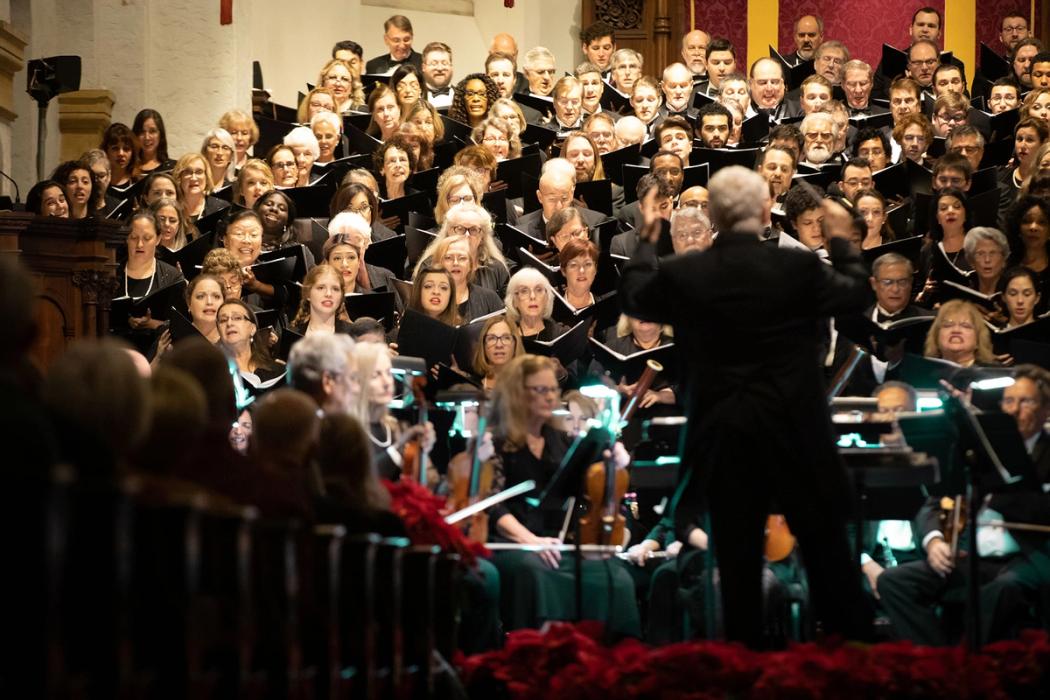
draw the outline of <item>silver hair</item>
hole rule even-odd
[[[758,234],[763,227],[763,217],[765,204],[769,198],[769,188],[764,178],[757,173],[741,166],[731,166],[720,169],[710,180],[708,185],[710,218],[715,229],[721,232],[729,232],[734,231]]]
[[[554,290],[548,278],[537,269],[530,267],[522,267],[509,280],[504,300],[508,319],[514,322],[520,321],[522,315],[514,305],[517,289],[522,286],[539,282],[546,290],[546,301],[543,313],[543,318],[550,318],[553,310]]]
[[[337,130],[337,133],[342,134],[343,125],[339,116],[332,112],[323,111],[317,113],[311,118],[310,123],[311,131],[315,128],[317,124],[323,121],[329,123],[333,128]]]
[[[805,117],[799,126],[800,131],[805,135],[808,131],[808,127],[815,121],[819,119],[826,119],[831,123],[833,135],[833,138],[837,139],[839,135],[840,129],[839,125],[830,112],[822,111],[811,113]]]
[[[532,70],[538,61],[544,59],[549,59],[552,63],[556,63],[554,55],[548,48],[541,46],[537,46],[527,50],[523,57],[522,66],[522,70]]]
[[[711,230],[711,221],[698,206],[684,206],[674,211],[671,218],[670,223],[672,237],[679,229],[692,224],[698,224],[707,230]]]
[[[283,145],[293,148],[298,147],[304,147],[309,149],[315,159],[319,157],[320,151],[318,142],[310,127],[302,126],[293,129],[284,136]]]
[[[1008,241],[1005,235],[996,228],[980,226],[971,229],[967,232],[964,238],[964,254],[966,259],[972,263],[975,255],[977,245],[982,241],[990,241],[996,244],[1000,249],[1003,254],[1004,259],[1008,259],[1010,255],[1010,249]]]
[[[914,266],[910,259],[897,253],[890,252],[879,256],[872,264],[871,268],[872,272],[872,276],[877,276],[882,268],[888,265],[895,265],[899,264],[906,265],[909,274],[914,275]]]
[[[315,384],[320,381],[323,373],[340,374],[347,371],[348,357],[353,352],[355,343],[349,335],[340,333],[333,334],[317,334],[306,336],[291,348],[287,365],[291,385],[297,388],[310,384]]]
[[[356,235],[362,238],[367,242],[371,242],[371,228],[367,221],[358,213],[349,211],[344,211],[339,213],[331,219],[328,226],[329,236],[344,234]]]

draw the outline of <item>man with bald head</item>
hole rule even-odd
[[[576,206],[573,201],[576,182],[575,169],[571,163],[560,158],[553,158],[546,163],[540,178],[536,196],[541,206],[539,210],[533,211],[518,218],[517,228],[540,240],[546,240],[546,224],[554,214],[567,207]],[[577,207],[587,227],[592,227],[605,218],[603,214],[583,207]],[[562,161],[568,166],[563,168]]]
[[[659,107],[657,123],[671,116],[678,116],[691,121],[695,120],[697,111],[691,104],[693,85],[693,77],[688,67],[684,64],[676,62],[669,65],[663,72],[660,86],[664,96],[664,104]]]
[[[498,53],[502,53],[511,56],[514,60],[516,65],[518,61],[518,47],[516,41],[512,35],[508,33],[502,32],[494,35],[489,48],[489,54]],[[529,90],[529,83],[525,75],[519,69],[516,74],[513,93],[527,93]]]
[[[707,78],[706,51],[711,37],[704,31],[697,29],[689,32],[682,39],[681,55],[684,63],[691,72],[694,81],[699,81]]]
[[[764,57],[757,60],[752,64],[748,84],[751,100],[745,119],[753,116],[760,111],[766,112],[776,119],[791,115],[786,114],[787,107],[784,100],[785,94],[785,84],[783,68],[777,60],[768,57]]]
[[[813,15],[804,15],[795,22],[793,36],[796,48],[794,52],[784,57],[792,67],[802,63],[813,61],[815,52],[823,41],[824,24],[821,17]]]

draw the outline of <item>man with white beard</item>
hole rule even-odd
[[[834,145],[837,141],[839,129],[835,121],[831,115],[825,112],[815,112],[806,116],[801,123],[800,128],[804,138],[803,158],[800,164],[818,167],[830,163],[838,163],[839,155],[833,151]]]

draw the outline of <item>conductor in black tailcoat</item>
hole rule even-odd
[[[843,208],[827,200],[824,205],[831,266],[810,253],[763,245],[758,238],[770,206],[768,186],[758,174],[738,166],[720,169],[709,183],[712,226],[720,232],[711,249],[657,260],[655,242],[661,234],[660,222],[648,216],[639,247],[623,273],[619,292],[625,314],[673,325],[682,365],[683,400],[689,419],[682,478],[675,505],[675,526],[688,524],[703,508],[710,508],[714,547],[719,567],[727,638],[756,646],[761,643],[763,542],[767,513],[783,512],[800,545],[809,578],[815,613],[826,631],[860,639],[870,636],[871,611],[863,599],[857,562],[851,553],[845,528],[851,498],[846,475],[835,448],[818,357],[819,327],[829,315],[861,311],[869,302],[868,273],[856,249],[848,241],[851,219]]]

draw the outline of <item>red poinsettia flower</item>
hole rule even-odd
[[[382,481],[391,496],[391,509],[403,522],[409,538],[413,544],[424,545],[436,545],[444,551],[458,553],[467,567],[474,566],[477,557],[489,557],[490,553],[484,545],[467,539],[459,529],[445,522],[442,512],[445,507],[445,500],[433,494],[423,486],[409,479],[405,479],[396,482]]]

